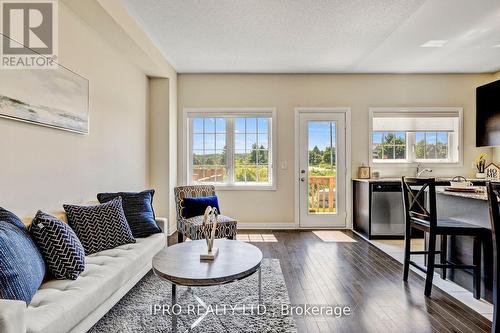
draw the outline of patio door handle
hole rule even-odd
[[[301,173],[302,175],[306,173],[306,170],[305,169],[301,169],[300,171],[300,175]],[[301,182],[304,182],[305,181],[305,177],[301,177],[299,178]]]

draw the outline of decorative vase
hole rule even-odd
[[[219,249],[213,247],[216,232],[218,211],[215,207],[208,206],[205,211],[203,222],[201,228],[207,244],[207,253],[200,254],[200,260],[214,260],[217,256]],[[210,222],[212,223],[210,226]]]
[[[486,178],[486,174],[483,172],[477,172],[475,176],[476,176],[477,179],[484,179]]]

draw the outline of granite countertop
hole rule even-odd
[[[354,178],[353,181],[366,182],[374,182],[372,183],[379,182],[401,182],[401,177],[387,177],[389,178],[369,179],[364,179]],[[451,181],[452,177],[439,177],[435,179],[438,182],[444,182]],[[468,181],[477,182],[484,182],[488,180],[484,179],[481,179],[467,178]]]
[[[479,192],[474,193],[466,192],[457,192],[445,191],[445,187],[440,187],[436,189],[436,193],[439,194],[450,196],[460,197],[465,198],[479,200],[487,201],[488,197],[486,191],[486,187],[482,186],[478,186],[476,187],[478,191]]]
[[[355,178],[352,180],[362,182],[400,182],[401,180],[401,178],[387,178],[371,179],[373,178],[367,179],[363,179]]]
[[[478,200],[482,200],[487,201],[488,199],[485,186],[474,186],[479,190],[475,193],[465,192],[457,192],[445,191],[445,186],[436,186],[436,193],[445,195],[465,198]],[[401,178],[380,178],[378,179],[353,179],[354,181],[374,183],[392,182],[396,183],[397,182],[401,182]],[[436,182],[446,182],[451,180],[452,178],[448,178],[442,177],[444,178],[436,178]],[[476,182],[487,181],[486,179],[468,179],[469,181]]]

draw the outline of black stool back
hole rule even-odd
[[[437,223],[436,203],[435,192],[435,180],[432,178],[416,178],[404,177],[402,180],[404,205],[407,223],[411,220],[425,222],[429,224],[430,228],[435,228]],[[429,209],[425,209],[425,192],[429,197],[428,204],[429,202]]]

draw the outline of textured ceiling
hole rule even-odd
[[[260,0],[123,0],[128,10],[179,73],[442,73],[493,72],[500,69],[500,47],[492,47],[500,44],[500,0]],[[420,46],[430,40],[446,40],[445,46],[438,48],[424,48]]]

